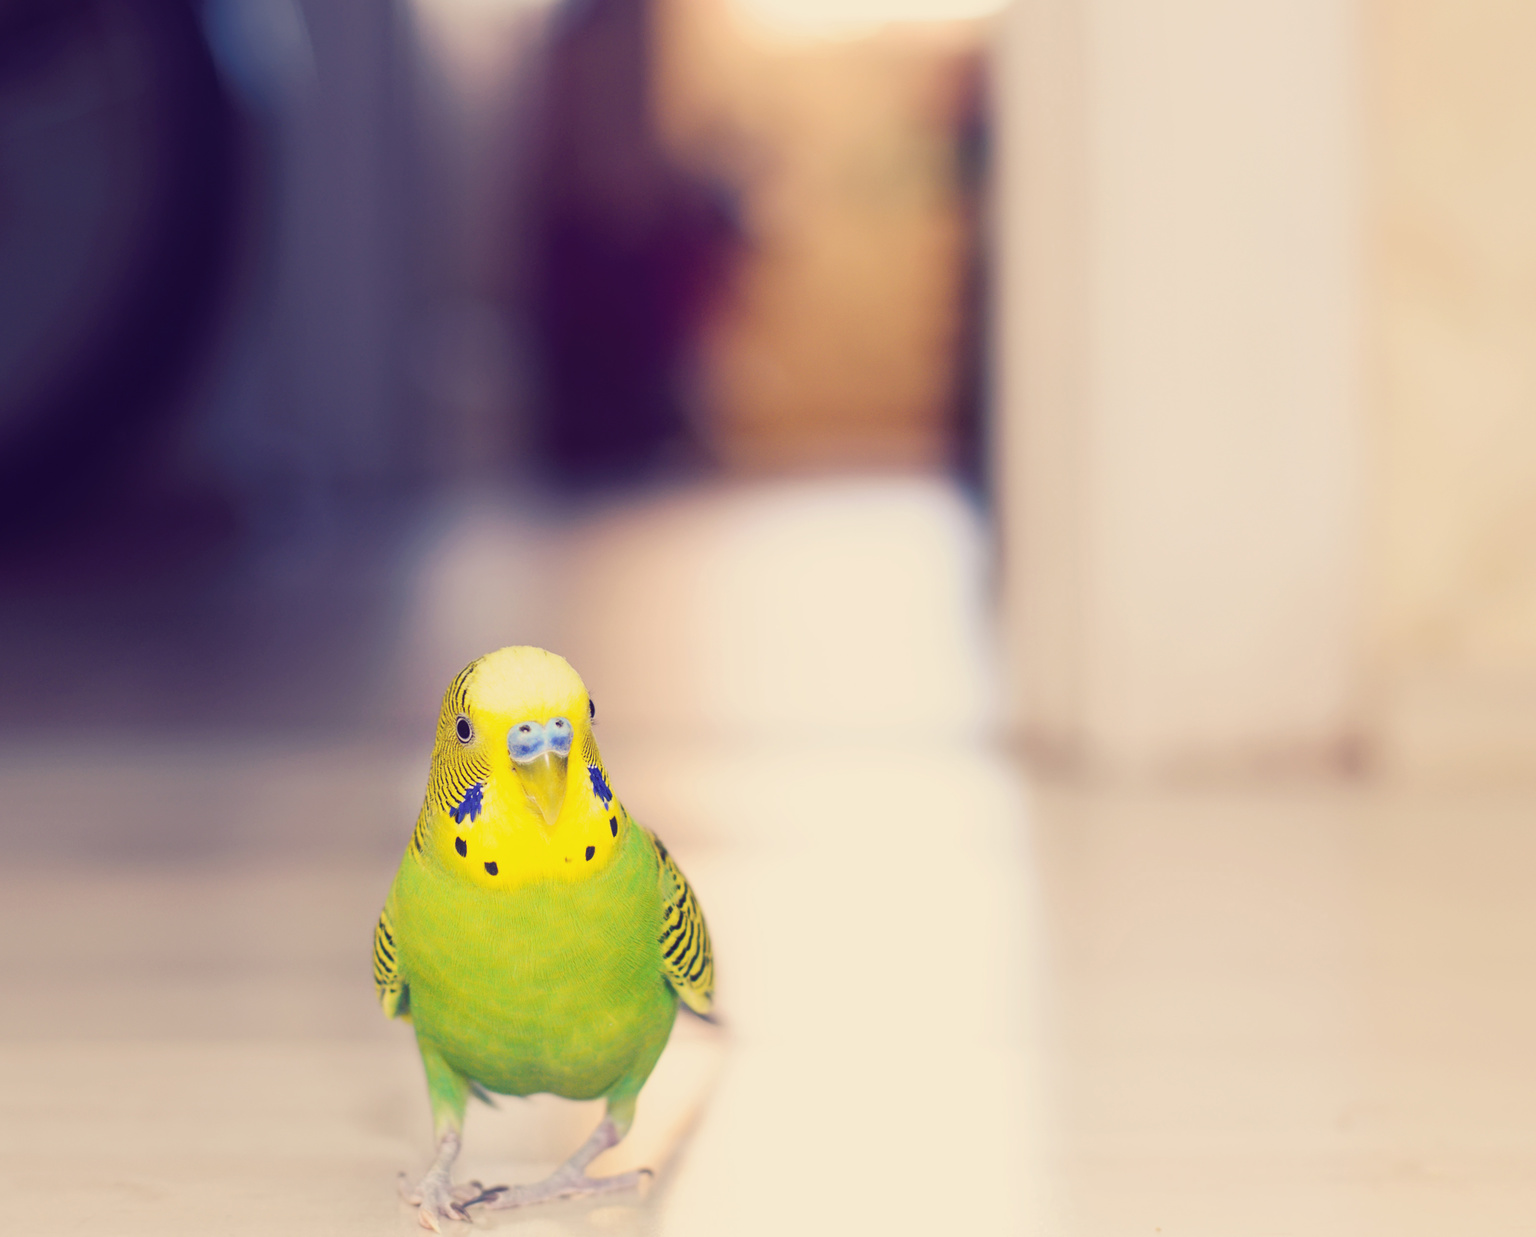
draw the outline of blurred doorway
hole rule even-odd
[[[699,372],[712,451],[733,470],[975,466],[980,425],[980,204],[984,171],[983,50],[986,24],[949,5],[960,20],[901,22],[897,5],[864,5],[864,24],[837,21],[839,5],[827,5],[810,21],[791,6],[721,0],[659,0],[658,114],[665,140],[686,159],[740,185],[742,225],[748,248],[725,308],[710,324]]]

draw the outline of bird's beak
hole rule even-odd
[[[567,781],[568,757],[547,750],[527,760],[514,761],[514,766],[529,799],[539,811],[548,825],[553,826],[558,818],[565,798]]]

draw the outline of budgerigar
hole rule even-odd
[[[584,1171],[594,1158],[623,1139],[632,1124],[637,1097],[669,1038],[680,1002],[706,1016],[712,1004],[713,958],[706,922],[686,879],[657,836],[636,823],[613,793],[593,735],[594,706],[582,680],[564,659],[539,648],[510,646],[478,659],[454,678],[443,700],[424,804],[375,931],[376,991],[387,1015],[412,1020],[428,1086],[438,1153],[429,1171],[407,1194],[424,1226],[437,1230],[442,1219],[468,1219],[468,1206],[507,1207],[632,1188],[643,1172],[591,1179]],[[459,1150],[467,1097],[482,1092],[606,1099],[606,1116],[581,1148],[542,1183],[510,1187],[453,1186],[450,1173]]]

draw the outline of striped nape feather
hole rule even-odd
[[[430,798],[424,801],[418,815],[409,846],[409,851],[419,857],[423,852],[430,827],[431,817],[431,802]]]
[[[454,747],[440,747],[433,760],[428,781],[428,801],[446,815],[460,808],[474,786],[483,784],[489,779],[490,767],[486,760],[480,755],[462,747],[454,739]],[[478,803],[469,815],[478,815]]]
[[[381,914],[374,933],[374,975],[377,997],[386,1015],[391,1018],[405,1015],[408,1011],[408,989],[399,973],[392,927],[386,910]]]
[[[465,711],[468,700],[468,683],[475,670],[484,659],[480,658],[468,664],[455,676],[445,693],[443,712],[456,715]]]
[[[663,924],[659,939],[663,964],[668,979],[682,1001],[697,1014],[708,1015],[713,1003],[713,956],[707,925],[696,898],[684,875],[659,838],[647,828],[647,834],[655,847],[660,867],[660,888],[663,901]]]
[[[430,821],[430,808],[434,806],[446,815],[461,809],[473,786],[486,783],[490,773],[489,765],[476,748],[466,747],[456,735],[457,719],[468,711],[468,683],[481,661],[477,660],[464,668],[454,679],[445,693],[428,780],[427,798],[411,847],[420,855]],[[470,816],[478,815],[478,799],[474,798]]]

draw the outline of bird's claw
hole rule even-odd
[[[488,1192],[481,1182],[473,1181],[456,1186],[431,1171],[421,1181],[413,1186],[403,1172],[396,1175],[402,1200],[418,1207],[418,1219],[423,1228],[436,1232],[441,1232],[440,1221],[444,1219],[471,1222],[472,1218],[465,1208],[488,1194],[493,1197],[501,1187],[494,1187]]]
[[[510,1187],[504,1186],[483,1187],[475,1181],[476,1193],[471,1197],[460,1201],[464,1208],[493,1201]]]

